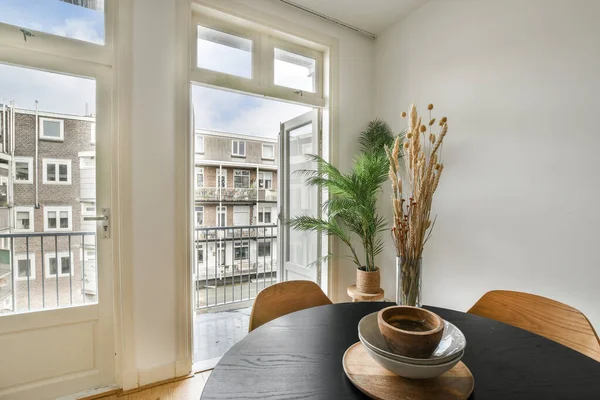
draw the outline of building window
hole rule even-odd
[[[196,178],[195,182],[196,188],[203,188],[204,186],[204,168],[195,168]]]
[[[227,186],[227,169],[225,169],[217,168],[216,173],[217,187],[224,188],[228,187]]]
[[[26,254],[27,253],[17,254],[14,257],[14,261],[17,269],[17,273],[14,280],[21,281],[25,281],[29,278],[31,280],[36,278],[35,261],[35,254],[33,253]]]
[[[43,159],[43,184],[60,184],[67,185],[71,184],[71,160]]]
[[[275,149],[273,144],[262,144],[262,158],[265,159],[270,160],[274,160],[275,158]]]
[[[234,188],[249,188],[250,186],[250,171],[246,170],[234,170]]]
[[[96,142],[96,124],[95,122],[91,122],[90,125],[90,142],[91,144],[95,144]]]
[[[261,257],[270,257],[271,255],[271,242],[259,242],[258,245],[258,256]]]
[[[29,184],[33,183],[33,159],[30,157],[15,157],[15,183],[27,183]]]
[[[271,222],[271,211],[272,213],[271,207],[259,207],[258,210],[258,222],[261,223],[270,224]]]
[[[249,225],[250,221],[250,207],[248,206],[235,206],[233,210],[233,225],[236,226],[245,226]]]
[[[237,140],[233,140],[232,143],[232,155],[235,156],[240,156],[242,157],[246,155],[246,145],[245,141]]]
[[[73,261],[72,253],[66,252],[58,252],[58,263],[57,260],[56,253],[51,251],[45,254],[45,278],[51,278],[56,277],[58,270],[58,276],[61,277],[72,275],[74,275],[74,271],[72,267]]]
[[[34,232],[34,212],[33,207],[15,207],[15,231],[20,232]]]
[[[44,207],[44,231],[72,231],[72,207],[68,206],[69,207]]]
[[[204,136],[200,135],[196,135],[195,138],[195,153],[203,153],[205,152],[204,147]]]
[[[227,226],[227,207],[225,206],[218,206],[217,209],[217,226],[219,227],[223,227]]]
[[[249,251],[249,241],[247,240],[243,240],[241,241],[235,241],[234,246],[234,250],[235,260],[238,260],[249,259],[250,252]]]
[[[197,263],[199,264],[203,264],[204,262],[204,247],[202,244],[198,244],[197,247]]]
[[[204,226],[204,207],[202,206],[200,206],[195,208],[196,225],[197,227],[201,227]]]
[[[259,188],[262,189],[272,189],[273,185],[273,173],[271,172],[259,172],[258,178]]]
[[[40,138],[48,140],[63,141],[64,139],[64,120],[40,117]]]

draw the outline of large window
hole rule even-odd
[[[44,231],[68,231],[72,230],[72,206],[55,207],[51,206],[46,206],[44,209]]]
[[[104,12],[105,0],[0,0],[0,22],[59,36],[97,44],[105,44],[105,16]]]
[[[67,185],[71,184],[71,160],[43,159],[43,184],[60,184]]]
[[[57,141],[64,141],[64,120],[60,119],[48,118],[40,117],[40,137],[41,139]]]
[[[234,170],[234,188],[249,188],[250,186],[250,171],[246,170]]]
[[[33,183],[33,157],[15,157],[14,162],[15,160],[15,183],[25,183],[29,184]]]

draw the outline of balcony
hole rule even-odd
[[[195,201],[211,201],[216,202],[223,201],[227,202],[244,201],[257,201],[257,190],[254,188],[209,188],[206,187],[202,188],[197,188],[195,192]]]
[[[197,312],[218,306],[227,305],[253,300],[260,290],[275,283],[278,268],[277,251],[277,225],[265,225],[261,226],[246,226],[197,228],[195,232],[196,254],[194,258],[193,274],[195,287],[194,294],[194,302]]]

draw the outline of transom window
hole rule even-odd
[[[60,119],[48,118],[44,117],[40,117],[40,138],[48,140],[63,141],[64,139],[64,120]]]
[[[15,230],[21,232],[34,232],[34,212],[33,207],[15,207]]]
[[[245,156],[246,154],[246,143],[245,141],[237,140],[232,140],[232,155],[237,156]]]
[[[197,67],[237,76],[244,78],[252,78],[252,40],[239,36],[206,27],[198,25],[197,30],[198,37],[197,42]]]
[[[249,259],[250,254],[249,247],[249,241],[247,240],[242,240],[240,241],[235,241],[234,244],[234,248],[235,260],[238,260]]]
[[[58,252],[58,259],[56,256],[56,252],[49,251],[51,252],[45,254],[45,278],[56,278],[58,270],[58,277],[73,276],[74,274],[73,265],[73,254],[68,252]]]
[[[14,280],[21,281],[32,280],[36,278],[35,257],[35,253],[31,252],[27,255],[26,253],[16,254],[14,258],[14,261],[16,265],[17,273]]]
[[[271,172],[259,172],[259,176],[258,180],[260,189],[272,189],[273,185],[273,173]]]
[[[64,184],[66,185],[71,184],[71,160],[43,159],[43,184]]]
[[[274,82],[276,85],[283,86],[313,93],[316,91],[316,81],[315,76],[316,60],[305,56],[284,50],[279,48],[274,48]]]
[[[275,148],[273,144],[262,144],[262,158],[265,159],[270,160],[274,160],[275,158]]]
[[[29,157],[15,157],[14,162],[15,160],[15,183],[26,183],[30,184],[33,183],[33,158]]]
[[[250,186],[250,171],[246,170],[234,170],[234,188],[249,188]]]
[[[69,205],[64,207],[44,207],[44,231],[68,231],[72,230],[72,209]]]

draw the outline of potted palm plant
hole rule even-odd
[[[377,293],[380,288],[380,273],[374,257],[383,251],[382,232],[386,230],[386,220],[377,212],[377,204],[381,191],[381,186],[388,178],[389,162],[384,149],[394,144],[395,137],[387,123],[380,120],[373,120],[359,138],[360,152],[355,158],[353,167],[348,173],[344,173],[330,163],[315,155],[308,155],[309,159],[315,163],[317,169],[297,171],[306,178],[306,184],[329,191],[329,198],[323,205],[323,217],[307,215],[298,216],[288,221],[292,228],[303,231],[313,231],[337,237],[350,251],[350,258],[357,268],[356,286],[359,291],[366,293]],[[362,257],[357,250],[356,238],[363,250]]]

